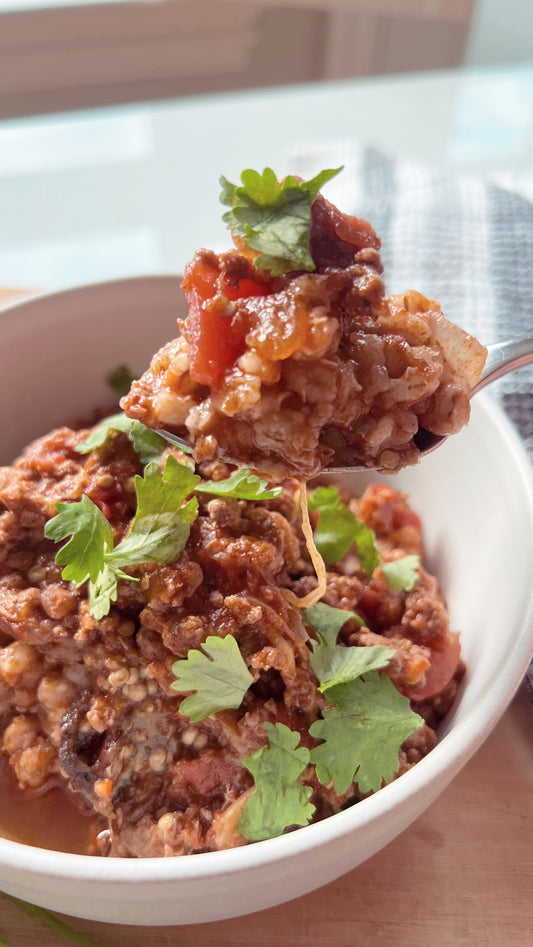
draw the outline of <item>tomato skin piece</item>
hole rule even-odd
[[[220,387],[225,372],[233,366],[245,349],[245,339],[248,328],[245,313],[237,307],[231,312],[231,303],[243,298],[256,295],[265,295],[268,291],[266,286],[248,277],[240,279],[235,287],[220,277],[219,268],[212,261],[201,257],[195,259],[186,269],[182,286],[189,304],[189,312],[186,322],[186,332],[190,353],[189,373],[192,380],[213,389]]]
[[[444,643],[442,650],[431,649],[430,666],[425,675],[425,681],[422,687],[415,687],[402,689],[402,693],[414,702],[430,698],[441,692],[447,685],[453,677],[460,658],[461,650],[459,634],[450,632]]]

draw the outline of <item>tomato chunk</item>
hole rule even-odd
[[[236,288],[225,281],[225,293],[229,299],[233,300],[245,298],[253,296],[262,296],[267,295],[269,291],[266,285],[247,277],[239,279]]]
[[[411,690],[407,688],[402,692],[414,701],[427,699],[437,694],[446,687],[454,675],[460,656],[461,651],[459,634],[450,632],[441,651],[431,649],[430,666],[425,675],[425,684],[421,687],[415,687]]]
[[[182,285],[188,300],[189,308],[186,329],[190,352],[190,377],[197,383],[206,385],[212,389],[220,386],[225,372],[233,366],[245,349],[245,338],[248,326],[245,314],[238,306],[233,308],[227,304],[252,295],[265,295],[268,291],[264,285],[249,278],[242,278],[235,287],[220,279],[220,273],[213,261],[197,256],[194,261],[187,267]]]

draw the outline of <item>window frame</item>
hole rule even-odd
[[[254,29],[261,11],[253,4],[230,0],[123,0],[115,2],[0,12],[0,117],[104,104],[108,101],[125,101],[140,97],[168,95],[180,90],[180,83],[192,86],[219,74],[237,74],[247,67],[253,55]]]

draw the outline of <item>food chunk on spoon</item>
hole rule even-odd
[[[182,286],[189,302],[189,316],[179,324],[180,334],[161,349],[121,403],[126,413],[153,428],[166,430],[190,443],[196,463],[218,458],[232,464],[246,465],[274,482],[291,475],[307,479],[329,468],[350,467],[374,468],[390,474],[419,461],[421,450],[417,440],[420,430],[441,438],[458,431],[469,421],[471,392],[482,372],[487,350],[472,336],[445,318],[438,303],[413,290],[387,297],[382,275],[379,238],[368,222],[342,213],[318,192],[337,171],[327,171],[306,183],[291,177],[279,184],[269,168],[261,174],[245,171],[237,188],[223,179],[222,201],[231,207],[224,216],[232,230],[235,248],[222,254],[200,249],[186,268]]]

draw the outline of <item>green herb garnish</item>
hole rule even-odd
[[[245,693],[254,681],[241,654],[237,641],[230,633],[223,638],[210,635],[202,645],[202,650],[194,649],[190,650],[186,659],[176,661],[172,666],[172,671],[177,679],[170,686],[180,692],[195,691],[180,704],[180,713],[190,717],[191,722],[197,722],[221,710],[239,708]]]
[[[75,448],[78,453],[85,454],[104,445],[108,439],[116,432],[126,433],[135,450],[139,455],[142,463],[146,464],[158,459],[166,445],[165,439],[147,427],[137,420],[131,419],[123,413],[119,412],[103,420],[88,437]]]
[[[355,515],[341,500],[337,489],[333,486],[317,487],[309,498],[308,505],[310,511],[315,510],[320,514],[318,523],[314,533],[314,540],[318,550],[327,564],[332,565],[340,561],[354,544],[362,567],[370,577],[380,561],[380,556],[373,531],[358,519]]]
[[[381,567],[388,585],[402,591],[411,591],[416,583],[420,566],[420,555],[412,554],[390,562],[382,563]]]
[[[242,468],[228,478],[218,481],[205,481],[196,486],[196,492],[209,494],[223,498],[233,498],[249,500],[265,500],[279,497],[283,491],[281,487],[269,488],[267,481],[251,474],[248,468]]]
[[[400,694],[387,676],[365,669],[365,677],[328,688],[326,696],[332,706],[309,729],[310,735],[323,742],[310,750],[298,746],[302,735],[281,724],[264,723],[271,742],[251,757],[241,761],[254,777],[255,788],[247,803],[239,822],[239,832],[250,841],[257,841],[279,835],[292,826],[308,824],[315,808],[309,801],[312,789],[303,785],[298,779],[309,764],[315,766],[317,778],[324,786],[332,782],[335,791],[342,796],[355,780],[363,793],[376,791],[393,778],[398,769],[398,752],[403,742],[423,724],[423,719],[410,710],[409,700]]]
[[[314,540],[317,548],[327,564],[334,565],[342,559],[354,544],[362,567],[371,577],[376,567],[380,564],[388,585],[402,591],[409,591],[415,586],[421,561],[419,555],[408,555],[390,562],[382,563],[374,532],[355,515],[341,500],[337,490],[334,486],[317,487],[308,500],[309,511],[316,510],[320,514],[318,523],[314,533]]]
[[[57,515],[46,523],[44,533],[46,538],[58,542],[71,535],[70,540],[60,549],[55,558],[56,563],[65,566],[61,576],[67,581],[73,581],[78,587],[87,580],[94,583],[104,564],[105,551],[113,547],[113,534],[111,526],[101,511],[85,494],[80,501],[75,503],[56,503]]]
[[[303,615],[305,622],[313,627],[317,632],[324,643],[333,646],[336,644],[338,634],[346,622],[350,619],[355,619],[359,626],[364,626],[364,621],[357,613],[344,609],[334,607],[322,602],[320,602],[315,605],[305,609]]]
[[[381,669],[387,665],[395,653],[395,648],[380,645],[370,646],[345,646],[337,644],[337,636],[343,625],[350,619],[355,619],[359,625],[364,625],[363,621],[356,613],[332,607],[324,603],[319,603],[304,611],[304,620],[314,628],[319,637],[319,641],[311,641],[310,663],[320,683],[319,690],[323,692],[336,685],[351,681],[371,670]]]
[[[128,366],[124,364],[118,366],[111,372],[109,374],[106,379],[110,387],[119,399],[128,393],[135,378]]]
[[[378,791],[384,781],[390,782],[398,768],[398,751],[403,742],[423,724],[422,718],[410,710],[409,700],[398,692],[388,677],[371,670],[364,677],[329,688],[326,693],[326,699],[335,706],[323,712],[323,718],[314,722],[309,731],[312,737],[325,741],[311,751],[311,761],[315,764],[318,779],[324,786],[333,781],[335,790],[339,794],[346,792],[354,779],[362,792]]]
[[[122,570],[149,561],[163,563],[174,561],[185,546],[190,532],[190,524],[196,516],[198,501],[194,498],[184,502],[194,489],[200,478],[170,455],[167,459],[163,474],[157,464],[148,464],[143,477],[135,476],[137,508],[129,534],[114,548],[112,527],[97,506],[86,495],[78,503],[56,503],[58,514],[45,525],[45,536],[57,543],[69,536],[70,540],[60,549],[55,561],[65,566],[61,576],[79,586],[88,581],[91,612],[97,620],[105,616],[118,595],[118,579],[138,580]]]
[[[312,271],[316,268],[309,249],[311,225],[311,206],[323,186],[340,172],[341,168],[324,170],[308,181],[299,181],[290,174],[280,183],[271,168],[265,168],[262,174],[249,168],[241,173],[241,185],[234,185],[224,177],[220,178],[221,190],[220,201],[232,209],[223,214],[223,219],[235,236],[242,238],[246,246],[260,254],[254,262],[258,268],[268,270],[275,276],[297,270]]]
[[[269,737],[269,745],[261,748],[249,758],[241,761],[254,778],[255,787],[239,820],[239,832],[250,841],[258,841],[278,836],[291,826],[302,826],[308,824],[316,808],[309,800],[313,789],[300,783],[299,778],[309,763],[310,750],[298,745],[302,736],[283,724],[266,722],[263,726]]]
[[[190,531],[190,525],[197,515],[198,501],[194,498],[184,505],[185,500],[194,491],[227,499],[266,500],[279,496],[283,490],[279,487],[269,489],[267,483],[244,468],[225,480],[203,482],[188,463],[181,463],[172,455],[168,456],[163,475],[157,462],[166,441],[137,421],[133,421],[120,412],[101,423],[77,449],[81,454],[100,448],[115,431],[126,432],[145,467],[144,477],[136,476],[137,509],[128,535],[114,548],[112,528],[99,508],[86,495],[77,503],[56,503],[58,514],[45,525],[45,536],[57,543],[70,536],[70,540],[57,553],[56,562],[64,566],[62,578],[79,586],[88,581],[91,614],[98,620],[108,614],[111,604],[118,596],[118,579],[138,581],[122,570],[147,562],[165,563],[173,561],[185,547]]]
[[[263,748],[250,759],[242,761],[255,778],[256,788],[248,802],[239,823],[239,830],[247,839],[254,841],[280,834],[289,826],[307,824],[314,812],[306,806],[309,795],[301,795],[304,788],[298,779],[307,764],[315,765],[317,777],[323,784],[334,783],[335,791],[341,795],[356,779],[362,792],[375,791],[392,779],[398,768],[398,751],[405,739],[423,724],[422,719],[411,711],[408,699],[399,694],[388,677],[377,672],[389,663],[396,650],[385,646],[347,647],[337,645],[337,636],[343,625],[351,618],[362,624],[362,619],[355,613],[320,603],[304,611],[304,620],[313,627],[319,636],[319,642],[313,642],[310,660],[330,707],[309,729],[310,735],[323,742],[309,752],[302,748],[297,749],[299,765],[293,760],[288,761],[281,749],[294,753],[301,735],[278,724],[278,732],[274,746],[271,736],[270,749]],[[273,724],[265,724],[268,733],[274,733]]]

